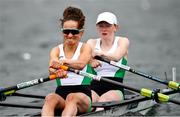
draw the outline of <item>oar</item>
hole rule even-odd
[[[13,96],[17,96],[21,97],[34,98],[45,99],[45,96],[40,95],[28,94],[18,93],[16,92],[11,95]]]
[[[93,102],[92,107],[106,107],[104,108],[108,107],[107,108],[115,106],[121,106],[133,103],[135,103],[143,101],[150,100],[151,98],[139,96],[137,98],[133,98],[133,99],[126,100],[119,102],[120,101],[108,102],[102,102],[94,103]],[[173,94],[179,92],[176,90],[168,90],[170,91],[162,92],[162,93],[166,95],[168,95]]]
[[[170,88],[174,89],[175,90],[180,90],[180,84],[176,82],[172,81],[164,81],[157,77],[150,75],[147,74],[140,71],[138,71],[134,69],[131,68],[131,67],[121,64],[118,63],[114,61],[111,61],[105,58],[99,56],[95,56],[94,58],[101,61],[108,63],[109,63],[109,64],[114,66],[125,70],[130,72],[144,77],[149,79],[160,83],[166,85]]]
[[[1,95],[0,96],[6,95],[4,96],[9,95],[10,95],[14,93],[18,90],[33,86],[39,84],[52,80],[56,79],[57,78],[56,75],[50,75],[49,77],[45,78],[36,79],[29,81],[20,83],[16,85],[1,89],[0,92]],[[0,98],[1,100],[1,96]]]
[[[9,107],[22,108],[29,108],[38,109],[42,109],[42,106],[35,104],[37,105],[32,104],[30,105],[24,104],[20,104],[6,103],[0,103],[0,106]]]
[[[59,68],[64,70],[73,72],[77,74],[91,78],[94,80],[98,81],[102,81],[113,84],[119,86],[123,87],[130,90],[134,91],[141,94],[141,96],[144,96],[149,98],[154,99],[157,101],[164,102],[171,102],[177,104],[179,104],[180,106],[180,102],[176,100],[170,99],[171,98],[167,95],[157,92],[144,88],[140,89],[140,90],[136,88],[131,87],[123,84],[119,82],[104,78],[99,76],[84,72],[84,71],[74,69],[70,67],[59,65]]]

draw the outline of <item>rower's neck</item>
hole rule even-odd
[[[114,43],[114,38],[116,37],[111,37],[113,38],[101,39],[100,44],[101,50],[104,51],[109,51],[112,47]]]
[[[63,47],[65,56],[67,59],[71,59],[73,56],[76,50],[78,45],[73,45],[75,46],[65,46]]]

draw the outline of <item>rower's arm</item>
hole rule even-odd
[[[78,58],[78,60],[75,60],[67,59],[63,61],[63,64],[76,69],[82,70],[89,62],[91,58],[91,54],[92,52],[91,47],[87,44],[84,43],[81,49],[80,54]]]
[[[109,60],[118,61],[123,57],[125,57],[127,59],[128,54],[129,42],[128,38],[123,37],[119,37],[121,38],[118,43],[118,47],[115,51],[114,53],[109,53],[111,54],[107,53],[109,54],[105,53],[102,54],[107,57]]]
[[[52,64],[56,62],[60,64],[59,57],[59,52],[60,54],[59,47],[57,46],[53,48],[52,49],[50,53],[49,66],[49,73],[52,74],[56,74],[57,73],[57,69],[50,67],[52,66],[54,65]]]
[[[60,52],[58,46],[57,46],[53,48],[52,49],[50,53],[50,55],[49,66],[51,66],[53,61],[59,62],[59,56]]]

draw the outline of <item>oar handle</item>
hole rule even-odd
[[[95,59],[106,62],[110,64],[110,60],[104,57],[99,56],[95,55],[97,56],[94,56],[94,60]]]
[[[50,79],[48,80],[53,80],[57,78],[58,77],[54,74],[50,75],[48,78]]]
[[[60,65],[59,68],[62,69],[66,71],[70,71],[80,75],[88,77],[93,79],[94,80],[100,81],[101,79],[101,77],[99,76],[95,76],[97,75],[92,74],[79,70],[74,69],[70,67],[62,65]]]

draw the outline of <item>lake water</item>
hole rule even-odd
[[[82,41],[88,41],[86,39],[98,37],[95,28],[95,22],[98,14],[104,11],[114,12],[118,19],[120,25],[120,29],[117,33],[117,35],[127,36],[130,40],[130,44],[128,61],[128,65],[137,70],[142,71],[165,80],[165,71],[167,74],[167,78],[169,81],[172,77],[172,67],[176,67],[177,75],[177,81],[180,82],[180,51],[179,53],[180,47],[180,1],[178,0],[85,0],[33,0],[0,0],[0,76],[0,87],[6,87],[11,86],[21,82],[27,81],[42,77],[45,77],[49,74],[47,69],[50,49],[62,41],[61,33],[59,32],[58,19],[62,17],[63,10],[70,5],[74,5],[81,8],[86,16],[85,32]],[[126,72],[125,84],[138,88],[146,87],[151,89],[156,88],[164,88],[165,86],[128,72]],[[54,81],[51,81],[46,83],[18,91],[22,93],[45,95],[53,91],[56,87]],[[180,110],[179,105],[169,103],[167,104],[162,104],[153,111],[153,115],[161,115],[176,116],[180,115]],[[35,112],[40,110],[22,109],[4,107],[0,107],[0,115],[23,115],[29,113]],[[32,99],[8,97],[6,101],[16,103],[34,103]]]

